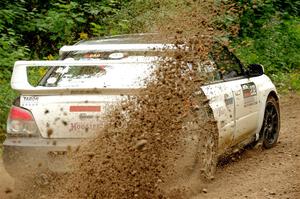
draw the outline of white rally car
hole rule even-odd
[[[3,145],[4,149],[3,158],[6,169],[13,176],[19,177],[23,171],[38,167],[54,169],[60,168],[65,169],[65,154],[69,146],[77,146],[83,138],[88,138],[94,135],[102,125],[101,116],[109,106],[123,99],[125,95],[134,95],[140,85],[135,82],[148,76],[153,63],[156,59],[157,52],[150,53],[165,48],[165,45],[157,43],[141,43],[137,36],[122,36],[96,40],[84,41],[72,46],[65,46],[60,50],[61,60],[57,61],[19,61],[15,63],[11,84],[13,89],[19,91],[20,97],[16,99],[11,108],[7,123],[7,137]],[[274,85],[264,73],[264,68],[260,65],[254,64],[245,69],[241,62],[223,46],[222,55],[217,58],[212,57],[212,61],[218,69],[222,69],[222,75],[215,75],[210,84],[201,87],[207,97],[219,130],[218,153],[220,155],[254,142],[259,142],[266,148],[272,148],[276,143],[279,135],[280,125],[279,99]],[[50,67],[36,88],[27,82],[27,67]],[[146,56],[144,52],[150,52]]]

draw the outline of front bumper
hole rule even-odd
[[[28,173],[46,170],[50,171],[59,172],[65,172],[71,170],[71,155],[70,151],[76,150],[83,141],[80,139],[46,139],[38,137],[25,138],[8,137],[3,144],[3,160],[4,166],[8,173],[13,177],[17,177],[22,176]]]

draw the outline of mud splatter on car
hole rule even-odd
[[[159,27],[158,37],[165,41],[175,44],[176,50],[166,52],[149,78],[145,80],[146,88],[140,90],[136,96],[130,96],[112,109],[106,117],[104,126],[96,138],[81,146],[80,150],[74,154],[74,168],[73,172],[57,177],[51,175],[52,182],[45,187],[33,191],[33,195],[37,197],[72,198],[185,198],[201,190],[201,183],[212,178],[216,162],[216,150],[218,143],[218,134],[216,124],[211,114],[207,99],[201,90],[201,86],[205,84],[207,80],[206,73],[201,63],[208,60],[208,53],[216,36],[220,36],[223,32],[215,27],[213,18],[222,14],[223,8],[218,8],[213,1],[201,2],[194,2],[190,1],[191,9],[178,11],[182,14],[173,18],[174,23]]]

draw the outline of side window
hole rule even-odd
[[[242,64],[236,56],[228,50],[228,48],[219,44],[215,44],[213,48],[211,53],[210,54],[211,58],[214,62],[215,63],[220,75],[222,79],[228,79],[237,77],[245,75],[244,74],[244,72]]]
[[[203,68],[205,73],[206,73],[206,77],[207,77],[209,82],[213,82],[217,81],[222,80],[221,74],[220,73],[217,67],[215,62],[214,61],[210,59],[210,60],[205,61],[200,64],[200,68]]]

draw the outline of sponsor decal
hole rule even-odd
[[[38,105],[39,101],[39,97],[37,96],[21,96],[21,106],[27,107],[36,106]]]
[[[100,53],[86,53],[85,55],[84,53],[84,58],[101,58],[103,55]]]
[[[91,130],[95,130],[99,129],[103,127],[103,124],[97,123],[86,123],[80,122],[76,122],[74,123],[70,123],[70,127],[69,131],[71,132],[74,131],[85,130],[86,132]]]
[[[252,106],[253,105],[257,104],[257,92],[256,85],[252,82],[244,84],[241,85],[243,94],[244,102],[244,107]]]
[[[101,107],[99,106],[70,106],[69,111],[72,112],[101,112]]]
[[[95,117],[93,115],[89,115],[85,113],[81,113],[79,116],[80,120],[88,119],[92,119]]]

